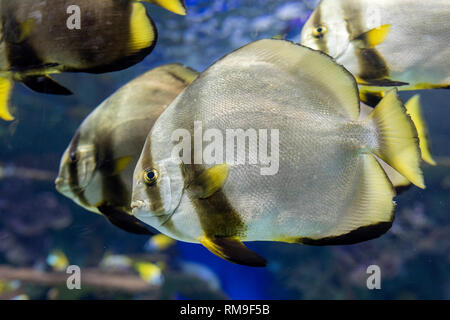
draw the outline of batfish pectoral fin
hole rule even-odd
[[[211,196],[215,193],[222,188],[226,181],[228,176],[229,168],[227,164],[219,164],[221,165],[216,165],[206,170],[197,177],[194,180],[190,187],[193,192],[198,198],[203,199],[207,198]]]
[[[10,121],[14,120],[14,116],[11,114],[10,107],[10,99],[14,84],[14,81],[11,79],[0,77],[0,118],[6,120],[6,121]]]
[[[132,156],[125,156],[114,160],[114,165],[112,175],[116,175],[118,174],[127,168],[131,162],[132,162],[133,158]]]
[[[51,78],[50,76],[46,75],[40,76],[28,76],[22,79],[22,83],[32,90],[41,93],[51,94],[58,95],[72,95],[73,93],[68,89],[64,87]]]
[[[393,80],[388,78],[378,79],[364,79],[360,77],[356,77],[357,83],[360,85],[370,86],[383,87],[393,87],[404,86],[409,85],[409,83],[400,81]]]
[[[15,39],[13,39],[13,42],[18,43],[20,43],[27,39],[30,35],[35,27],[36,21],[34,18],[29,18],[20,24],[19,29],[16,35]]]
[[[393,200],[395,193],[392,186],[380,164],[372,154],[361,154],[362,160],[357,169],[359,178],[358,182],[355,186],[355,191],[346,212],[342,217],[337,225],[327,231],[327,233],[318,238],[308,237],[300,237],[297,241],[303,244],[316,245],[335,245],[352,244],[373,239],[378,237],[385,233],[392,225],[394,218],[394,212],[395,204]]]
[[[386,24],[370,30],[359,35],[352,40],[358,48],[373,48],[378,45],[382,43],[386,38],[389,33],[391,28],[391,24]]]
[[[405,107],[415,126],[417,131],[422,159],[429,164],[435,166],[436,162],[433,158],[431,151],[427,125],[423,117],[421,104],[420,101],[420,95],[417,94],[412,97],[405,103]]]
[[[142,0],[150,3],[160,6],[165,9],[174,13],[181,15],[186,15],[187,13],[186,5],[184,0]]]
[[[233,263],[249,266],[256,267],[265,267],[267,263],[265,259],[249,249],[240,241],[238,237],[210,237],[204,236],[199,239],[200,243],[204,246],[211,252],[221,258]]]
[[[127,232],[135,234],[146,235],[154,235],[154,233],[143,223],[135,217],[129,214],[124,210],[120,208],[113,206],[106,205],[102,205],[97,208],[112,224]]]

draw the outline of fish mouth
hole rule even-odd
[[[150,209],[150,202],[147,200],[135,200],[130,205],[134,216],[144,218],[151,218],[167,216],[167,214],[165,213],[159,213],[157,212],[153,213]]]

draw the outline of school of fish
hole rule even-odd
[[[176,240],[201,244],[218,257],[234,263],[256,267],[266,266],[266,259],[246,246],[247,241],[276,241],[318,246],[352,244],[377,238],[391,229],[395,216],[395,198],[404,188],[426,186],[421,164],[435,165],[419,95],[403,103],[397,91],[450,88],[450,2],[446,0],[417,1],[413,0],[322,0],[304,25],[299,43],[278,39],[263,39],[252,42],[222,57],[201,73],[176,62],[154,68],[126,84],[91,112],[78,128],[62,156],[55,184],[59,192],[87,210],[102,215],[117,227],[134,234],[153,235],[149,246],[167,248]],[[13,120],[16,113],[9,107],[14,83],[20,82],[34,91],[50,94],[68,95],[73,93],[52,79],[49,75],[64,72],[104,73],[122,70],[138,63],[151,53],[157,41],[157,29],[142,1],[152,3],[180,15],[188,14],[183,0],[133,0],[113,1],[64,0],[58,2],[30,0],[0,0],[0,119]],[[128,261],[146,281],[159,282],[162,276],[160,266]],[[87,17],[82,28],[74,30],[65,28],[69,5],[79,6]],[[60,269],[69,262],[60,252],[49,255],[48,264]]]

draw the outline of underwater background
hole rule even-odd
[[[60,158],[78,126],[91,110],[124,84],[152,68],[167,63],[179,62],[200,71],[225,54],[254,40],[282,35],[298,43],[302,26],[319,1],[231,0],[187,0],[188,17],[177,16],[151,4],[147,6],[159,30],[159,40],[155,49],[143,62],[124,71],[100,75],[84,74],[64,74],[54,77],[76,94],[70,97],[59,97],[35,93],[18,84],[14,90],[13,102],[16,121],[0,123],[0,279],[15,270],[21,272],[22,281],[0,280],[0,299],[22,298],[37,299],[314,299],[450,299],[450,125],[450,90],[421,90],[424,117],[428,123],[433,153],[438,162],[438,166],[423,165],[427,187],[424,191],[413,187],[397,196],[396,218],[392,228],[382,237],[364,243],[348,246],[316,247],[270,242],[247,243],[249,247],[268,259],[268,267],[259,269],[236,265],[217,258],[200,245],[179,242],[164,250],[151,247],[148,237],[129,234],[113,226],[99,215],[88,212],[57,192],[54,185]],[[82,283],[82,290],[67,290],[65,283],[54,278],[39,278],[39,271],[55,275],[54,268],[48,265],[48,256],[55,252],[63,252],[70,263],[81,267],[82,274],[103,274],[106,283]],[[125,257],[139,261],[149,261],[160,267],[162,274],[143,289],[138,273],[132,268],[109,271],[104,262],[106,256]],[[381,290],[368,290],[366,268],[373,264],[381,267]],[[128,286],[112,285],[107,276],[130,279]],[[400,92],[404,101],[417,92]],[[38,277],[28,277],[27,272]]]

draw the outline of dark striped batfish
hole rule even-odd
[[[14,82],[18,81],[35,91],[49,94],[70,95],[71,92],[50,78],[50,74],[65,72],[78,72],[99,73],[110,72],[125,69],[143,60],[154,48],[157,38],[157,30],[144,5],[140,2],[129,0],[104,0],[100,1],[84,0],[60,0],[56,1],[26,0],[1,0],[0,8],[0,118],[7,120],[14,120],[9,104]],[[160,5],[178,14],[186,14],[183,0],[142,0]],[[69,28],[68,23],[74,6],[79,7],[80,29]]]
[[[333,57],[356,77],[359,84],[364,85],[361,89],[361,98],[368,102],[374,99],[376,104],[390,88],[382,88],[388,86],[398,86],[400,90],[409,90],[443,88],[450,88],[450,0],[432,0],[426,1],[406,0],[322,0],[302,29],[301,44],[322,51]]]
[[[156,121],[146,141],[134,173],[132,202],[133,214],[139,219],[174,239],[202,244],[213,253],[229,261],[250,266],[265,266],[265,260],[244,245],[242,241],[278,241],[316,245],[350,244],[378,237],[389,229],[394,219],[394,188],[376,158],[381,159],[415,185],[424,188],[419,146],[416,129],[393,88],[368,117],[360,120],[360,103],[357,86],[352,74],[325,54],[291,42],[271,39],[254,42],[224,57],[206,70],[178,96]],[[204,150],[198,142],[198,120],[204,133]],[[242,154],[246,161],[236,161],[235,153]]]
[[[131,215],[130,201],[133,171],[149,131],[157,118],[165,108],[197,75],[195,71],[178,64],[170,64],[153,69],[125,85],[93,111],[82,123],[62,157],[60,165],[60,171],[55,183],[58,191],[86,209],[93,212],[102,214],[115,225],[129,232],[141,234],[151,233],[147,227]]]

